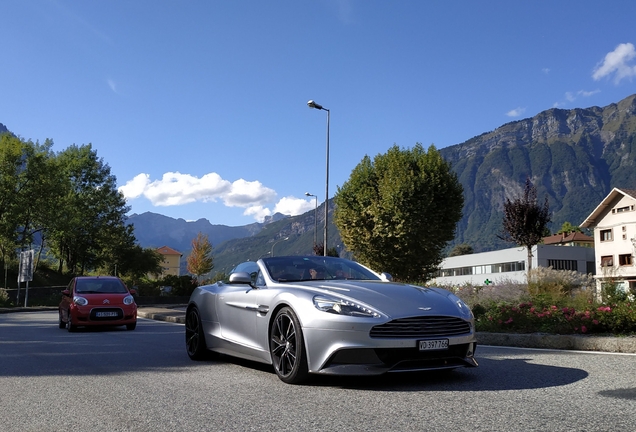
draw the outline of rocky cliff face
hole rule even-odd
[[[579,225],[613,187],[636,188],[636,171],[634,167],[636,156],[636,94],[603,108],[596,107],[569,110],[551,109],[540,113],[534,117],[506,124],[495,130],[481,135],[461,144],[439,150],[444,158],[450,162],[465,190],[465,202],[464,215],[458,226],[456,243],[469,243],[477,251],[490,250],[509,245],[500,241],[495,234],[500,232],[503,204],[506,198],[513,199],[521,195],[526,178],[530,178],[537,188],[539,198],[548,197],[553,216],[553,231],[558,230],[563,222],[568,221],[575,225]]]

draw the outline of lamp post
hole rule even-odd
[[[270,256],[273,257],[274,255],[274,249],[275,245],[279,243],[280,242],[285,241],[289,239],[289,237],[285,237],[285,238],[279,240],[275,242],[272,246]]]
[[[315,249],[315,247],[317,243],[317,196],[312,194],[306,191],[305,195],[307,196],[314,197],[315,201],[315,213],[314,217],[315,221],[314,232],[314,238],[313,245]]]
[[[324,248],[323,255],[327,256],[328,247],[327,243],[328,223],[328,195],[329,173],[329,138],[330,110],[325,108],[319,104],[314,102],[313,100],[309,100],[307,104],[310,108],[327,111],[327,123],[326,146],[326,171],[325,194],[325,209],[324,232]]]

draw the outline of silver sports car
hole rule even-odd
[[[192,294],[186,312],[186,346],[189,357],[198,360],[220,353],[273,365],[280,379],[287,383],[300,383],[310,374],[376,375],[387,373],[478,366],[474,356],[476,345],[474,318],[466,304],[447,290],[391,282],[388,274],[378,274],[355,262],[338,258],[318,256],[287,256],[266,258],[238,265],[231,273],[228,281],[198,287]]]

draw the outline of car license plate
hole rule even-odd
[[[444,350],[448,349],[449,345],[448,339],[441,339],[437,340],[423,340],[419,341],[419,351],[437,350]]]
[[[105,317],[117,317],[118,315],[118,313],[116,312],[108,311],[106,312],[96,312],[96,317],[100,318]]]

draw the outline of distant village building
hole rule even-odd
[[[543,245],[567,246],[571,246],[584,247],[594,248],[594,238],[580,232],[571,232],[567,233],[557,234],[543,238]]]
[[[182,255],[181,253],[167,246],[163,246],[159,248],[158,247],[157,252],[163,256],[161,278],[169,275],[180,276],[180,262]]]
[[[594,233],[597,289],[601,289],[606,284],[611,283],[616,284],[624,291],[636,293],[636,267],[634,267],[634,255],[636,251],[636,190],[614,188],[584,221],[580,227],[593,229]]]
[[[450,257],[444,259],[432,282],[434,284],[458,286],[465,284],[478,285],[485,285],[496,284],[500,282],[512,282],[523,283],[527,282],[527,251],[525,247],[515,247],[501,250]],[[532,268],[543,267],[551,267],[558,270],[570,270],[586,274],[594,272],[594,249],[587,246],[579,246],[569,245],[565,247],[553,244],[549,245],[540,244],[533,247]]]

